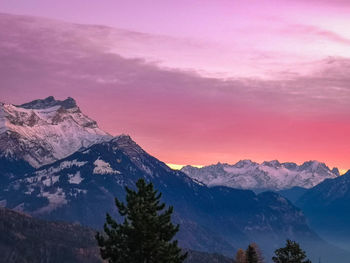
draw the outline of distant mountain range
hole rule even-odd
[[[335,178],[339,176],[339,172],[337,168],[330,169],[323,163],[315,161],[309,161],[299,165],[290,162],[286,163],[281,163],[277,160],[266,162],[260,164],[249,160],[243,160],[233,165],[220,163],[200,168],[189,166],[184,166],[181,170],[193,179],[210,187],[215,186],[224,186],[241,189],[268,190],[279,190],[288,189],[294,187],[310,188],[329,178]]]
[[[201,168],[186,166],[180,169],[194,180],[202,183],[210,187],[218,185],[241,189],[251,189],[257,192],[267,190],[271,190],[280,194],[289,200],[303,211],[311,227],[324,238],[345,249],[350,251],[350,227],[349,223],[350,219],[350,171],[340,177],[338,168],[329,169],[324,163],[313,161],[306,162],[301,165],[293,163],[279,163],[278,161],[264,162],[260,164],[248,160],[244,160],[232,165],[219,163],[215,165],[206,166]]]
[[[152,182],[159,191],[163,193],[163,200],[175,208],[174,221],[181,224],[181,229],[177,237],[182,247],[207,252],[218,252],[232,257],[238,247],[246,247],[249,242],[257,242],[269,259],[274,249],[283,245],[286,238],[297,240],[308,252],[312,259],[322,258],[323,262],[347,263],[346,258],[350,258],[350,253],[338,249],[326,243],[308,227],[306,219],[301,210],[279,194],[271,192],[265,192],[257,195],[253,191],[236,189],[221,186],[209,187],[192,179],[183,172],[170,169],[167,165],[148,154],[127,135],[113,137],[98,129],[96,122],[73,109],[78,109],[73,99],[59,101],[51,97],[44,100],[37,100],[20,106],[6,105],[15,111],[2,111],[2,120],[5,120],[5,127],[9,127],[9,115],[17,116],[16,112],[25,112],[19,114],[21,121],[11,121],[11,129],[2,129],[0,136],[1,153],[0,166],[0,204],[9,208],[28,213],[36,217],[53,220],[62,220],[100,229],[104,222],[104,218],[107,211],[117,216],[114,204],[114,196],[124,200],[125,193],[124,186],[134,187],[136,180],[140,177]],[[65,125],[71,125],[80,135],[73,137],[72,148],[75,152],[64,151],[63,155],[69,155],[60,159],[57,149],[67,149],[63,147],[50,147],[57,144],[53,138],[57,138],[58,144],[62,141],[67,147],[72,130]],[[53,151],[50,163],[42,165],[50,160],[44,156],[30,142],[32,133],[26,132],[35,130],[34,145],[45,145],[45,150]],[[308,167],[312,171],[324,171],[324,166],[311,163]],[[59,112],[59,121],[53,122],[53,116],[59,111],[63,111],[63,117]],[[34,114],[40,116],[32,122],[27,119]],[[7,143],[8,134],[17,139]],[[17,146],[23,142],[24,155]],[[47,128],[49,136],[42,136]]]

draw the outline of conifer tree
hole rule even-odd
[[[246,252],[246,262],[249,263],[259,263],[258,259],[258,255],[253,245],[251,244],[250,244],[247,249]]]
[[[275,252],[275,256],[272,258],[273,262],[278,263],[311,263],[311,261],[307,259],[306,253],[300,248],[299,244],[294,241],[288,240],[287,239],[286,246],[286,247],[278,249]]]
[[[265,262],[262,251],[261,250],[257,244],[255,243],[250,244],[253,246],[257,254],[258,258],[258,263],[263,263]]]
[[[239,249],[236,254],[236,262],[239,263],[246,263],[246,258],[245,251],[243,249]]]
[[[182,254],[177,242],[173,238],[179,229],[179,225],[173,225],[171,221],[171,215],[173,212],[173,207],[165,208],[165,204],[160,202],[161,196],[154,188],[152,183],[147,184],[143,179],[139,179],[136,184],[137,192],[126,187],[126,204],[119,201],[116,197],[115,202],[120,214],[124,219],[123,223],[119,223],[115,220],[107,213],[104,228],[104,234],[98,233],[96,235],[102,258],[111,263],[182,263],[188,254]]]

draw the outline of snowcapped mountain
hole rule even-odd
[[[306,162],[301,165],[298,165],[294,163],[281,163],[276,160],[268,162],[264,162],[260,164],[249,160],[243,160],[233,165],[220,163],[200,168],[189,166],[184,166],[181,170],[193,179],[202,183],[208,186],[225,186],[234,188],[249,189],[264,189],[279,190],[291,188],[296,186],[306,188],[310,188],[318,184],[328,178],[335,178],[339,176],[339,172],[337,168],[330,169],[323,163],[312,161]]]
[[[98,128],[97,123],[82,113],[73,98],[68,98],[62,101],[58,100],[51,96],[45,99],[34,101],[20,105],[16,105],[0,103],[0,158],[4,157],[8,159],[23,160],[27,162],[33,167],[37,167],[54,162],[67,156],[82,148],[87,147],[95,143],[110,140],[112,136]]]
[[[235,247],[244,247],[250,241],[258,242],[268,255],[278,246],[282,245],[286,238],[291,238],[305,241],[305,246],[316,243],[322,246],[327,246],[308,226],[302,212],[287,200],[278,194],[269,192],[256,195],[253,191],[233,189],[225,187],[208,187],[195,182],[184,173],[170,169],[167,165],[148,154],[128,136],[121,135],[107,142],[98,143],[54,163],[43,166],[29,173],[18,179],[13,180],[0,189],[0,205],[29,213],[35,216],[53,220],[76,222],[98,228],[102,227],[107,210],[116,217],[117,213],[114,203],[114,197],[124,200],[126,186],[134,189],[137,178],[142,178],[153,183],[162,194],[163,201],[175,207],[174,221],[181,224],[181,229],[177,237],[182,247],[211,252],[220,252],[226,255],[231,255]],[[313,248],[309,247],[312,253]]]
[[[0,205],[29,213],[35,216],[53,220],[62,220],[99,228],[104,224],[106,211],[118,216],[114,203],[114,198],[124,199],[125,193],[125,186],[134,187],[137,179],[142,178],[152,182],[162,194],[163,201],[175,208],[174,221],[181,224],[181,229],[177,237],[183,247],[202,251],[219,252],[231,256],[234,248],[246,246],[248,242],[257,242],[268,255],[288,238],[299,240],[310,253],[319,256],[319,251],[326,251],[332,257],[342,252],[336,249],[331,251],[329,245],[320,239],[309,227],[301,210],[277,193],[268,192],[259,194],[246,190],[241,190],[224,187],[208,187],[195,181],[181,171],[175,171],[147,153],[128,136],[122,135],[113,138],[99,129],[95,121],[82,114],[74,100],[70,98],[63,101],[55,100],[52,96],[42,100],[38,100],[21,105],[1,104],[0,123]],[[226,169],[246,169],[257,164],[245,160],[230,168],[227,164]],[[323,166],[312,163],[305,163],[303,169],[313,171],[323,171]],[[283,164],[288,169],[298,169],[294,164]],[[272,162],[263,165],[274,167],[282,164]]]

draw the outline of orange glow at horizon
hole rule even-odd
[[[105,1],[105,6],[96,1],[82,10],[81,5],[67,0],[58,1],[54,9],[43,0],[36,0],[36,6],[29,0],[20,5],[12,1],[5,1],[9,12],[61,19],[69,22],[45,20],[41,18],[1,15],[5,22],[1,30],[0,55],[3,59],[0,69],[0,85],[1,100],[16,104],[53,95],[58,99],[74,97],[82,111],[96,121],[102,129],[114,135],[128,134],[143,148],[157,158],[176,167],[183,164],[207,165],[219,162],[234,163],[244,158],[257,162],[273,160],[300,163],[311,160],[323,162],[331,168],[336,167],[343,172],[350,169],[350,21],[350,1],[316,0],[304,1],[300,0],[204,1],[199,5],[191,1],[154,0],[152,6],[135,0],[123,1]],[[96,8],[103,8],[102,16],[96,15]]]
[[[214,164],[216,163],[210,163],[203,165],[198,165],[184,164],[186,165],[182,164],[171,164],[167,163],[165,164],[171,168],[171,169],[175,170],[179,170],[183,168],[184,166],[189,165],[194,167],[201,168],[205,166]],[[350,170],[350,169],[346,170],[347,169],[339,169],[338,167],[339,173],[340,175],[344,175],[346,172]],[[233,163],[228,163],[231,164],[235,164]],[[331,168],[332,170],[332,167]]]

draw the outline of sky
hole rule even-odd
[[[188,164],[205,165],[220,162],[234,163],[242,159],[293,161],[299,163],[309,160],[318,160],[345,170],[350,169],[350,104],[350,2],[339,0],[248,0],[154,1],[70,0],[53,1],[41,0],[22,1],[0,0],[0,48],[0,59],[5,62],[0,65],[1,101],[19,103],[52,95],[60,99],[70,96],[75,98],[84,112],[98,121],[100,126],[112,134],[128,133],[149,152],[165,162],[180,165]],[[11,16],[3,14],[27,15],[23,16]]]

